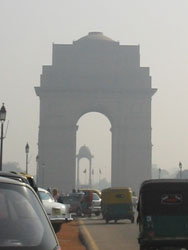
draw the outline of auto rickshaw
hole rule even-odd
[[[140,250],[146,250],[153,249],[151,250],[162,249],[179,249],[183,248],[188,250],[188,180],[178,179],[160,179],[154,180],[148,180],[143,182],[140,188],[138,206],[137,205],[138,214],[137,221],[139,225],[139,234],[138,241],[140,245]]]
[[[101,193],[101,199],[102,199],[101,203],[101,207],[103,218],[106,222],[107,224],[110,220],[114,220],[116,224],[118,220],[123,219],[127,219],[131,220],[132,223],[134,223],[134,212],[132,198],[132,192],[131,188],[125,187],[120,188],[118,187],[110,187],[112,188],[103,189]]]

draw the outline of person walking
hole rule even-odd
[[[59,197],[59,194],[58,189],[54,188],[52,191],[52,195],[55,201],[57,202]]]
[[[93,197],[93,195],[92,191],[89,190],[84,192],[85,193],[83,197],[83,199],[81,203],[82,209],[82,211],[84,214],[85,215],[91,216],[91,209]]]

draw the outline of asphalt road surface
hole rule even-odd
[[[92,217],[90,218],[83,218],[82,220],[85,226],[99,250],[137,250],[139,249],[139,245],[137,241],[138,233],[138,226],[136,223],[132,224],[129,220],[119,220],[115,225],[114,221],[110,221],[107,225],[103,219],[102,221],[102,217]]]

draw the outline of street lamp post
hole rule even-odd
[[[6,110],[4,106],[4,103],[3,103],[1,108],[0,110],[0,114],[1,130],[1,139],[0,137],[1,141],[0,156],[0,171],[2,171],[2,167],[3,151],[3,144],[4,134],[3,132],[4,122],[6,118]]]
[[[27,143],[25,147],[26,159],[26,174],[28,174],[28,160],[29,148],[29,144]]]
[[[180,174],[180,179],[182,179],[182,164],[183,163],[179,162]]]

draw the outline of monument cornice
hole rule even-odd
[[[35,87],[35,91],[37,95],[37,96],[41,96],[45,95],[54,94],[62,95],[63,94],[73,96],[76,94],[76,95],[81,94],[85,95],[87,92],[88,96],[90,93],[92,96],[97,95],[97,96],[100,95],[106,96],[113,95],[132,96],[147,96],[152,97],[157,91],[157,89],[156,88],[152,88],[148,89],[148,88],[143,89],[143,88],[138,89],[124,88],[116,90],[108,88],[109,89],[104,88],[100,88],[96,90],[90,89],[81,89],[77,88],[73,89],[59,88],[49,88],[39,87]]]

